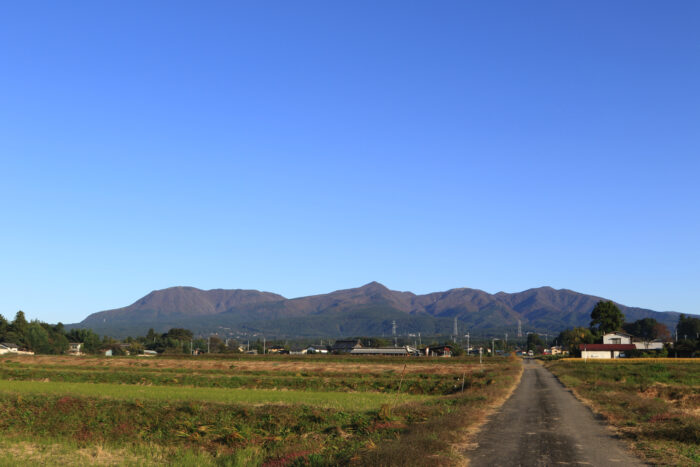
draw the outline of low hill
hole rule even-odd
[[[569,326],[588,326],[591,310],[601,298],[564,289],[557,290],[550,287],[542,287],[511,294],[502,292],[492,294],[476,289],[462,288],[422,295],[391,290],[379,283],[373,282],[361,287],[341,290],[325,294],[289,299],[277,294],[252,290],[202,290],[191,287],[176,287],[154,291],[127,307],[94,313],[81,322],[67,327],[90,328],[99,333],[119,337],[144,334],[150,327],[161,333],[173,327],[184,327],[201,334],[216,333],[227,335],[265,334],[271,337],[338,337],[360,335],[387,335],[391,333],[392,321],[396,321],[400,333],[451,334],[455,316],[461,332],[492,334],[509,332],[513,335],[520,320],[524,332],[529,331],[554,333]],[[629,322],[650,316],[673,329],[678,319],[678,314],[618,305]]]

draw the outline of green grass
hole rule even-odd
[[[146,386],[93,383],[44,382],[32,381],[14,381],[0,380],[0,392],[7,394],[40,394],[111,398],[130,401],[137,400],[168,401],[198,401],[219,403],[254,404],[302,404],[349,410],[367,410],[378,409],[381,405],[395,402],[402,403],[424,400],[424,396],[362,392],[328,392],[277,390],[204,388],[165,386]]]

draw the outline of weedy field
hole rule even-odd
[[[319,465],[451,465],[461,462],[458,446],[463,440],[469,425],[481,421],[489,405],[503,398],[513,386],[521,370],[519,360],[489,359],[481,366],[472,359],[308,356],[304,357],[170,358],[135,358],[22,356],[0,358],[0,464],[131,465],[175,464],[182,465],[261,465],[266,466]]]
[[[652,361],[640,359],[635,361],[613,360],[600,361],[564,360],[554,361],[545,364],[562,382],[607,419],[644,459],[655,465],[700,465],[700,360],[657,359]]]

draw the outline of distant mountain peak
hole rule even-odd
[[[390,331],[391,322],[396,320],[401,333],[422,332],[426,335],[450,334],[456,317],[462,330],[489,332],[496,329],[507,332],[521,321],[524,330],[539,332],[554,332],[571,326],[587,326],[590,321],[590,312],[600,298],[564,289],[558,290],[548,286],[529,289],[521,292],[490,294],[482,290],[464,287],[421,295],[391,290],[376,280],[359,287],[334,291],[330,293],[289,299],[275,293],[238,289],[222,289],[202,290],[194,287],[178,286],[153,291],[127,307],[94,313],[74,327],[89,327],[98,332],[116,337],[144,333],[150,326],[160,332],[173,327],[186,327],[197,333],[261,333],[291,337],[308,336],[339,336],[380,335]],[[618,304],[629,322],[649,316],[671,327],[677,320],[677,314],[628,307]]]

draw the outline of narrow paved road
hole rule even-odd
[[[639,466],[644,464],[626,452],[621,442],[614,438],[603,422],[596,420],[590,410],[577,400],[550,372],[535,361],[525,359],[522,380],[513,394],[498,412],[494,414],[476,438],[478,447],[469,453],[471,467],[490,466],[539,466],[562,465],[626,466]]]

